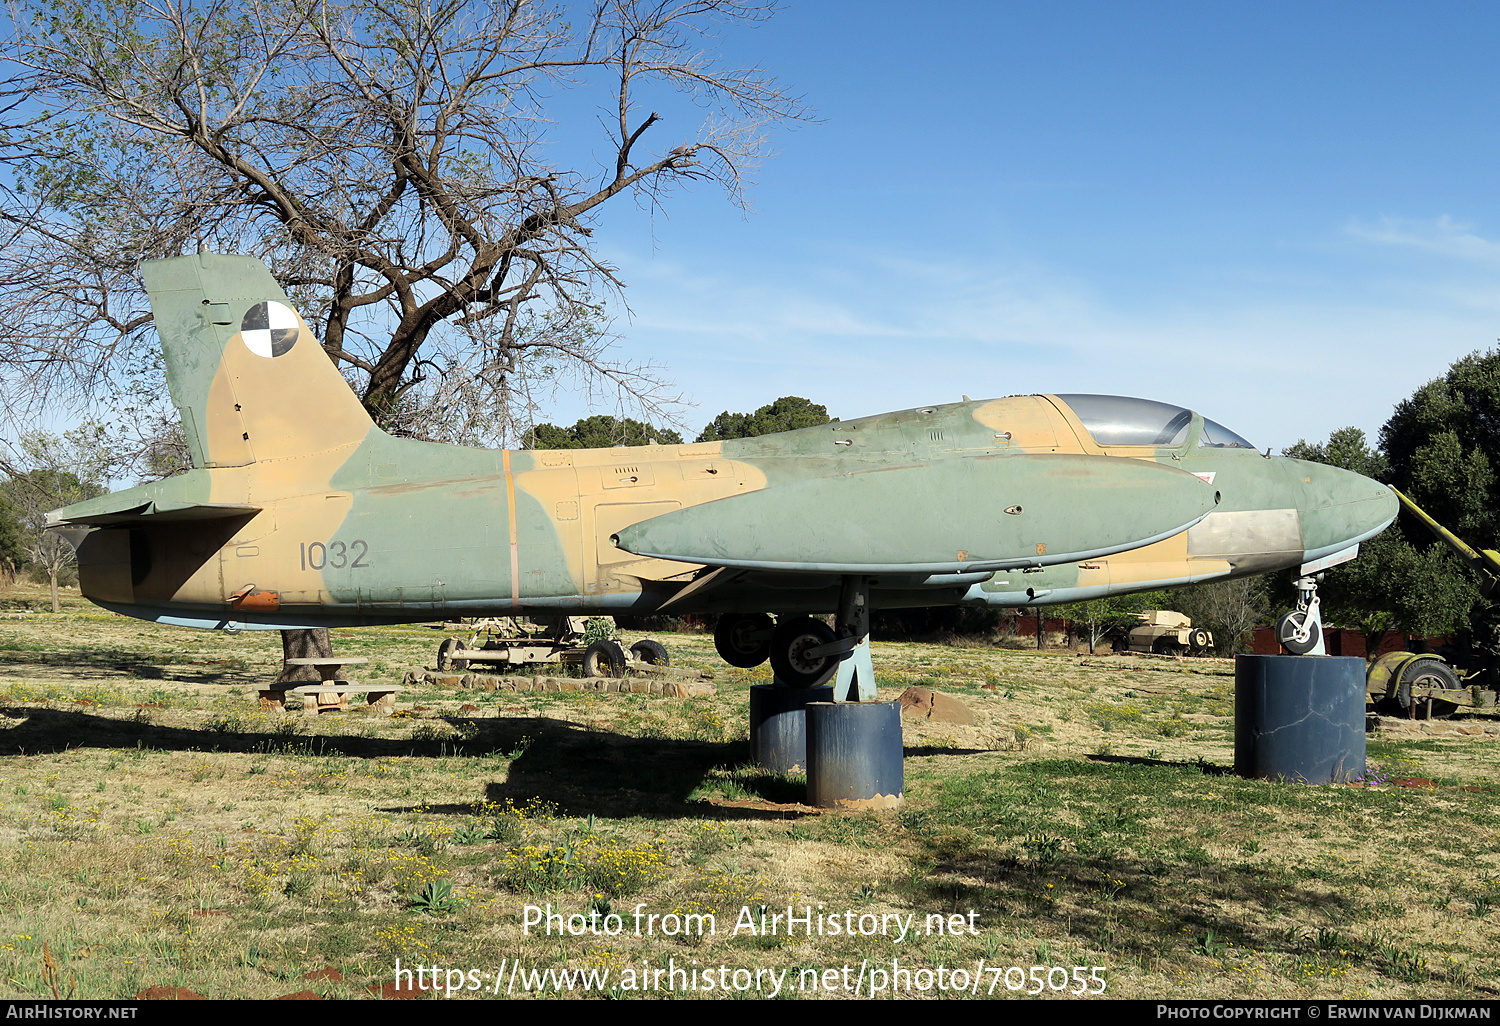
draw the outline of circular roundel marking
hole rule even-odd
[[[242,321],[242,338],[246,346],[257,355],[268,358],[281,356],[292,348],[299,334],[298,316],[288,307],[273,300],[256,304],[247,311]]]

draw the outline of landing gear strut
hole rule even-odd
[[[834,676],[833,702],[874,702],[877,696],[869,646],[869,629],[870,611],[868,578],[860,575],[850,575],[843,578],[834,636],[825,643],[804,648],[800,653],[802,660],[822,660],[825,667],[817,683],[827,680],[830,673]],[[773,650],[773,667],[777,652]]]
[[[830,645],[836,641],[836,635],[823,621],[809,617],[783,615],[777,624],[770,643],[770,660],[776,681],[795,688],[811,688],[823,684],[835,670],[837,660],[828,650]]]
[[[1300,577],[1293,583],[1298,592],[1297,608],[1286,614],[1278,621],[1276,633],[1278,642],[1289,652],[1295,655],[1309,654],[1326,655],[1324,643],[1317,586],[1321,579],[1321,575]]]
[[[834,702],[876,700],[876,690],[869,646],[870,612],[869,578],[859,575],[843,576],[835,628],[831,629],[821,620],[805,616],[780,615],[774,624],[766,614],[726,614],[721,616],[715,634],[716,651],[731,665],[750,669],[769,658],[777,684],[797,688],[814,688],[834,677]]]

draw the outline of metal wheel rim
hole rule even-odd
[[[1288,640],[1295,640],[1296,632],[1300,630],[1306,615],[1300,611],[1289,613],[1279,622],[1277,635],[1278,641],[1283,643]]]
[[[1460,706],[1447,699],[1430,696],[1418,700],[1419,709],[1425,703],[1430,709],[1433,718],[1444,718],[1455,713]],[[1450,691],[1448,678],[1441,674],[1421,671],[1410,681],[1407,694],[1410,695],[1410,688],[1421,687],[1434,687]]]
[[[805,660],[803,653],[824,643],[823,639],[814,634],[809,633],[796,636],[787,646],[787,664],[799,674],[815,675],[827,665],[827,656],[815,660]]]

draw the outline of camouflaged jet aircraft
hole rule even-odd
[[[55,511],[53,525],[76,530],[82,593],[106,609],[162,623],[219,629],[337,627],[469,616],[721,612],[716,647],[731,664],[752,666],[769,659],[782,682],[810,687],[866,649],[870,609],[966,604],[1046,604],[1296,567],[1307,573],[1347,558],[1394,519],[1397,503],[1390,490],[1352,472],[1258,453],[1245,439],[1189,410],[1153,401],[1093,395],[1030,395],[926,407],[766,436],[711,443],[584,450],[490,451],[392,437],[376,426],[265,267],[249,257],[200,255],[146,264],[144,275],[194,470]],[[809,616],[836,612],[837,630]],[[874,696],[866,672],[859,693]]]

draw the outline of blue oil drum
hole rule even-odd
[[[1364,775],[1366,754],[1365,660],[1355,657],[1275,655],[1240,655],[1236,657],[1235,724],[1235,774],[1247,778],[1295,780],[1315,784],[1352,781]]]
[[[756,765],[769,770],[782,773],[805,772],[808,764],[806,719],[804,708],[809,702],[831,702],[833,687],[796,688],[772,685],[753,685],[750,689],[749,709],[751,760]]]
[[[876,809],[893,808],[901,803],[904,785],[903,752],[899,702],[838,703],[822,702],[806,705],[808,760],[808,801],[812,806],[823,808]]]

